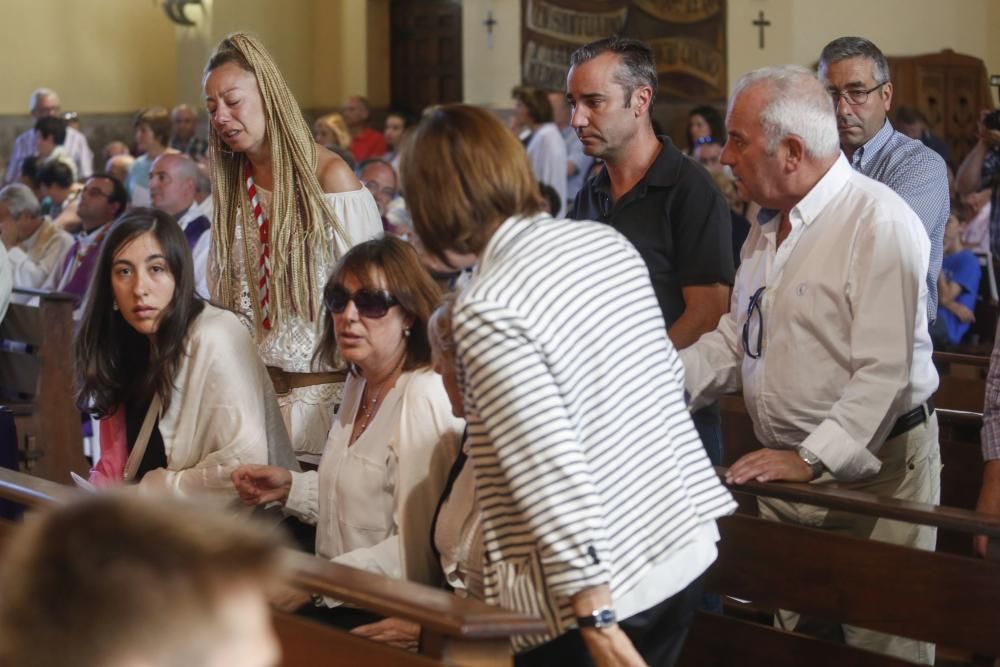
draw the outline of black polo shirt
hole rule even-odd
[[[640,182],[617,202],[612,202],[610,181],[606,167],[586,183],[576,197],[569,218],[606,222],[633,242],[649,269],[655,293],[668,328],[680,317],[685,307],[681,288],[694,285],[733,284],[734,268],[730,211],[727,203],[712,178],[704,168],[678,151],[667,136],[658,136],[663,148]]]

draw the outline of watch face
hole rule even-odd
[[[606,627],[612,625],[616,622],[616,615],[614,611],[610,609],[602,609],[594,613],[597,627]]]

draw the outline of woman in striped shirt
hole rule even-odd
[[[553,219],[545,213],[529,163],[516,138],[489,111],[461,105],[443,106],[423,118],[402,158],[403,183],[417,233],[428,252],[456,267],[462,254],[473,256],[474,275],[455,306],[453,326],[483,533],[483,588],[487,602],[544,618],[549,628],[543,635],[513,638],[517,665],[672,665],[700,596],[700,576],[716,558],[717,520],[736,506],[710,466],[687,411],[683,393],[683,366],[669,340],[645,264],[628,240],[604,224]]]

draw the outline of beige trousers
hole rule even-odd
[[[874,495],[936,505],[940,500],[941,461],[939,447],[937,414],[923,424],[886,442],[877,454],[883,466],[877,475],[863,480],[848,482],[837,481],[826,472],[815,482],[829,488],[866,492]],[[761,518],[828,530],[834,533],[869,539],[926,550],[934,550],[936,545],[936,528],[772,499],[757,498]],[[829,639],[841,640],[852,646],[905,659],[920,664],[933,664],[935,651],[933,644],[877,632],[849,625],[835,626],[813,619],[801,618],[794,612],[780,610],[775,623],[779,627]]]

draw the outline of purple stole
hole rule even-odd
[[[210,228],[210,221],[206,216],[202,215],[188,223],[183,232],[191,250],[193,251],[202,234]]]
[[[95,242],[76,267],[70,279],[64,286],[61,291],[73,294],[77,297],[77,303],[81,302],[90,284],[91,278],[97,263],[103,243],[103,239],[99,242]],[[79,250],[79,241],[76,241],[71,247],[64,263],[63,274],[69,270]]]

